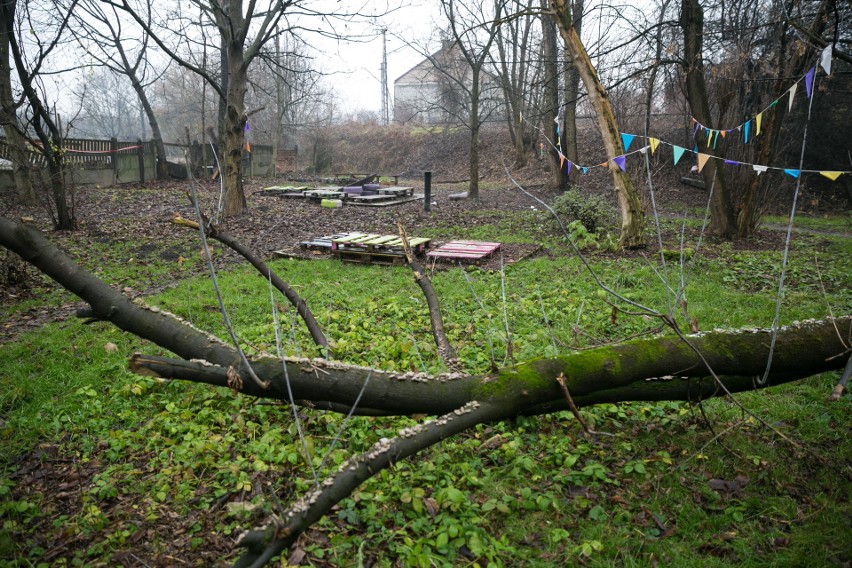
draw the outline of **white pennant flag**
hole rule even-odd
[[[761,173],[762,173],[768,170],[768,166],[758,165],[753,165],[753,168],[755,172],[757,172],[758,177]]]
[[[828,45],[823,49],[820,60],[820,64],[825,71],[828,76],[831,72],[832,52],[832,45]]]
[[[797,88],[798,83],[793,83],[789,90],[788,112],[791,111],[793,104],[794,99]]]

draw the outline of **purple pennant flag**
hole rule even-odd
[[[805,78],[805,82],[807,97],[810,98],[811,96],[813,84],[815,73],[816,68],[812,67],[807,73]]]
[[[245,125],[244,131],[247,132],[249,132],[250,129],[248,121],[247,121]]]
[[[572,162],[571,161],[566,159],[566,175],[570,174],[572,166]]]
[[[726,159],[724,160],[724,164],[729,165],[739,165],[740,163],[739,161]]]
[[[613,162],[624,172],[626,172],[626,158],[623,154],[622,156],[618,156],[614,158],[613,157]]]

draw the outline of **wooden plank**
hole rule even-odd
[[[427,253],[427,257],[450,258],[482,259],[485,255],[474,252],[450,251],[443,251],[435,250]]]

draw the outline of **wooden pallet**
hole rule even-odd
[[[354,232],[341,237],[332,239],[332,253],[343,260],[355,262],[388,263],[404,263],[405,257],[401,239],[396,235],[383,235],[368,233]],[[422,255],[430,245],[431,238],[411,237],[408,242],[414,255]]]
[[[480,260],[489,256],[501,248],[501,243],[460,240],[448,242],[433,250],[427,253],[427,257],[436,259],[441,258],[445,259],[466,260]]]
[[[308,241],[303,241],[299,243],[301,248],[304,248],[314,250],[318,250],[331,251],[333,247],[333,239],[346,237],[349,233],[340,233],[332,235],[320,237],[315,237]]]

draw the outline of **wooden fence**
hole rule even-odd
[[[111,185],[134,182],[144,182],[156,178],[157,164],[155,141],[128,141],[68,138],[62,141],[62,145],[69,183],[76,185]],[[216,165],[211,152],[201,153],[199,144],[189,145],[166,143],[166,155],[169,177],[184,180],[187,176],[187,160],[205,170]],[[274,174],[272,159],[272,147],[267,145],[251,144],[251,152],[243,150],[243,169],[246,176],[253,177],[268,177]],[[9,167],[0,167],[0,188],[15,187],[11,167],[15,155],[5,139],[0,138],[0,158],[10,163]],[[44,157],[36,147],[28,147],[25,151],[25,158],[33,169],[42,169],[46,166]]]

